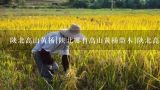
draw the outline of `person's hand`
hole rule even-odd
[[[57,63],[55,61],[52,65],[48,65],[48,69],[52,72],[50,73],[53,73],[59,70],[59,67]]]
[[[55,61],[52,66],[55,71],[58,71],[59,69],[59,67],[57,63]]]

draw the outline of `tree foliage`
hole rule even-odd
[[[110,7],[117,8],[131,8],[135,9],[148,8],[160,8],[160,0],[68,0],[68,3],[65,5],[70,6],[74,8],[112,8]],[[19,5],[21,5],[25,3],[25,0],[0,0],[0,4],[4,4],[3,5],[15,3]]]
[[[74,0],[74,1],[70,3],[72,3],[72,7],[81,8],[88,8],[89,6],[89,0]]]
[[[83,6],[91,8],[109,8],[113,5],[114,8],[138,8],[136,9],[141,8],[160,8],[160,0],[70,0],[73,7],[80,8]]]

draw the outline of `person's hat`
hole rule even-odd
[[[67,37],[77,40],[84,40],[86,38],[81,34],[80,30],[80,26],[76,24],[72,24],[70,28],[66,30],[62,30],[59,32],[63,35],[65,36],[63,37]]]

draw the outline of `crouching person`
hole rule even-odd
[[[84,39],[84,37],[80,32],[80,27],[78,25],[74,24],[69,27],[71,28],[65,30],[61,30],[58,32],[53,32],[49,33],[38,43],[36,45],[32,50],[33,56],[37,65],[38,69],[39,72],[44,79],[50,84],[54,83],[52,81],[54,72],[59,68],[57,63],[56,63],[54,58],[51,57],[52,54],[56,53],[60,53],[62,56],[62,65],[65,72],[69,69],[69,43],[74,41],[75,39],[82,40]],[[52,42],[49,43],[49,39],[55,39],[54,42],[50,43]],[[59,40],[64,40],[62,41],[57,41]],[[45,42],[44,40],[45,38]]]

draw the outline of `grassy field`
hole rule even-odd
[[[123,14],[127,15],[142,14],[155,15],[159,15],[160,13],[159,9],[145,9],[147,10],[139,9],[115,9],[112,11],[109,9],[7,9],[3,8],[5,9],[0,9],[0,12],[4,12],[2,13],[0,13],[1,16],[4,16],[2,15],[6,16],[10,15],[13,16],[11,15],[22,16],[32,16],[39,15],[37,16],[50,15],[79,15],[77,16],[82,15],[123,15],[121,14],[125,15]]]
[[[33,9],[1,9],[0,12],[1,12],[0,23],[0,31],[1,29],[0,38],[1,42],[0,61],[0,89],[5,90],[48,90],[46,89],[52,90],[39,75],[37,69],[36,65],[31,55],[31,50],[34,45],[22,44],[24,45],[11,45],[8,43],[9,37],[13,35],[18,36],[29,37],[40,37],[44,35],[49,31],[53,31],[69,27],[72,23],[76,23],[80,25],[82,29],[87,38],[90,37],[91,33],[95,35],[99,35],[101,30],[105,31],[110,30],[160,30],[160,11],[155,9],[156,10],[144,10],[116,9],[112,11],[108,9],[98,9],[96,10],[86,9]],[[70,51],[71,57],[71,66],[68,73],[67,78],[64,74],[61,64],[61,57],[57,54],[53,56],[60,65],[60,70],[54,76],[53,90],[160,90],[160,54],[159,50],[121,50],[120,48],[117,50],[89,49],[82,45],[72,44],[71,46],[72,50]],[[81,48],[77,50],[73,48]],[[93,31],[98,30],[97,33]],[[86,34],[84,31],[87,31]],[[127,31],[125,34],[127,35]],[[154,35],[154,33],[151,34]]]

